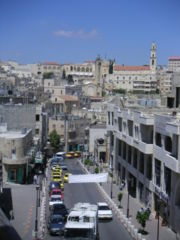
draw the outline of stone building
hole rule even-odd
[[[179,113],[175,114],[174,110],[170,110],[162,107],[160,108],[152,108],[136,106],[131,108],[130,106],[127,108],[109,103],[107,113],[107,130],[110,136],[110,165],[116,176],[117,182],[125,181],[127,190],[129,185],[129,192],[132,197],[137,198],[142,205],[151,207],[152,211],[156,211],[160,209],[160,214],[164,222],[165,222],[176,232],[180,233],[180,210],[180,154],[180,118]]]
[[[0,137],[0,151],[2,154],[3,176],[3,182],[6,182],[25,183],[26,179],[26,176],[28,176],[29,166],[30,160],[31,162],[31,158],[28,154],[32,146],[33,139],[32,136],[32,130],[28,129],[25,128],[20,131],[16,130],[17,131],[9,130],[9,131],[5,128],[2,130],[1,128]]]

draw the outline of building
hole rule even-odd
[[[175,57],[171,56],[173,57],[169,57],[168,62],[168,69],[169,71],[178,72],[180,71],[180,57],[179,56]]]
[[[115,175],[118,183],[119,182],[125,181],[125,188],[129,190],[130,195],[135,198],[145,206],[149,206],[154,211],[160,210],[160,214],[164,222],[176,232],[180,233],[180,190],[180,140],[179,142],[180,134],[179,130],[180,124],[180,118],[179,114],[162,107],[160,108],[144,107],[136,106],[126,108],[125,106],[109,103],[107,113],[107,130],[110,137],[110,166]]]
[[[105,88],[108,89],[111,87],[113,89],[123,89],[128,92],[134,91],[135,92],[147,93],[156,92],[157,87],[156,70],[156,47],[155,43],[152,43],[152,46],[150,52],[150,65],[138,66],[130,66],[113,64],[113,74],[109,74],[106,79],[105,82]]]
[[[10,130],[9,132],[5,126],[4,129],[1,128],[0,137],[0,151],[2,154],[3,176],[3,181],[6,182],[25,183],[26,181],[26,177],[28,176],[29,168],[29,163],[31,162],[31,158],[28,154],[32,146],[33,139],[32,136],[32,130],[24,128],[24,129],[17,131]]]
[[[30,129],[32,129],[33,138],[34,140],[34,144],[40,149],[41,149],[45,146],[47,137],[47,115],[44,111],[44,107],[42,105],[30,104],[15,104],[12,103],[8,104],[0,105],[0,123],[7,123],[7,128],[8,130],[12,130],[17,129],[17,130],[25,128]]]

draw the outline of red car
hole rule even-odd
[[[56,188],[52,189],[52,191],[50,192],[50,196],[55,195],[61,195],[61,199],[63,200],[64,198],[63,193],[61,189],[57,189]]]

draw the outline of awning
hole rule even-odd
[[[35,158],[35,163],[39,163],[42,164],[43,160],[42,158]]]

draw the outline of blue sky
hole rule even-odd
[[[32,63],[48,61],[56,61],[59,63],[65,63],[70,62],[75,63],[87,60],[94,60],[99,53],[104,58],[110,59],[115,58],[117,63],[129,65],[138,65],[149,64],[149,59],[151,43],[154,41],[157,47],[157,63],[167,65],[169,56],[180,56],[180,0],[79,0],[0,0],[0,60],[15,60],[21,63]]]

